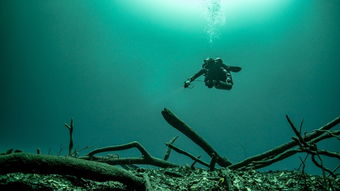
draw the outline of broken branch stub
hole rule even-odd
[[[65,126],[69,131],[69,136],[70,140],[69,141],[69,145],[68,156],[72,156],[73,154],[72,155],[73,151],[73,147],[74,143],[73,140],[73,136],[74,124],[73,119],[71,119],[70,124],[69,126],[66,122],[65,125]]]
[[[168,160],[170,156],[171,150],[173,150],[169,147],[167,147],[167,149],[163,158],[164,160]],[[167,145],[168,144],[172,144],[176,141],[179,136],[175,136],[175,137],[170,140],[170,141],[165,144]]]

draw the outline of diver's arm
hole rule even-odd
[[[200,71],[195,74],[190,78],[187,80],[190,80],[191,83],[193,81],[202,75],[206,72],[206,69],[201,69]]]
[[[206,73],[206,69],[201,69],[201,70],[188,79],[184,82],[184,88],[185,88],[189,87],[190,83],[199,77],[203,74]]]

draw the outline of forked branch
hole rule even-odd
[[[165,168],[170,167],[177,167],[178,165],[169,162],[152,156],[152,155],[148,153],[144,147],[139,143],[135,141],[129,143],[120,145],[101,148],[94,150],[87,154],[87,156],[81,157],[82,159],[91,160],[107,163],[112,165],[131,164],[144,164],[157,166]],[[132,148],[136,148],[141,152],[142,156],[143,157],[137,158],[121,158],[99,157],[93,155],[97,154],[107,152],[117,151],[130,149]]]

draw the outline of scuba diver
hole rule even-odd
[[[241,69],[241,67],[233,66],[228,66],[224,64],[221,58],[215,58],[217,59],[210,58],[208,58],[204,60],[204,64],[202,65],[202,69],[195,74],[190,78],[184,82],[184,88],[185,88],[189,87],[190,83],[202,75],[206,76],[205,77],[204,81],[206,86],[209,88],[215,87],[216,89],[231,90],[233,85],[233,81],[232,79],[231,72],[239,72]]]

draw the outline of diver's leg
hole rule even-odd
[[[220,76],[219,77],[216,81],[215,84],[215,88],[220,89],[228,90],[232,89],[233,83],[231,75],[231,73],[227,71],[223,71],[225,72]]]
[[[212,88],[214,85],[214,84],[213,80],[205,80],[205,84],[208,88]]]
[[[226,82],[231,84],[232,86],[233,84],[233,82],[232,77],[230,72],[227,72],[226,75]]]
[[[232,89],[232,85],[234,84],[231,83],[222,81],[218,81],[215,85],[215,88],[218,89],[231,90]]]

